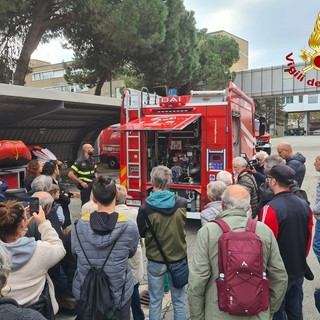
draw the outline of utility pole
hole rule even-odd
[[[275,101],[274,116],[274,133],[275,137],[277,135],[276,122],[277,122],[276,119],[277,121],[276,117],[277,113],[276,115],[277,107],[277,97],[275,97]]]

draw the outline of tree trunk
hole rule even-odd
[[[109,77],[110,72],[108,71],[106,71],[102,73],[97,83],[94,95],[98,95],[99,96],[101,95],[101,91],[104,84],[107,80]]]
[[[54,13],[47,9],[52,5],[53,0],[44,0],[40,1],[35,11],[35,15],[29,30],[26,36],[19,58],[17,62],[16,68],[13,79],[13,84],[23,86],[25,83],[25,79],[28,69],[31,54],[35,51],[39,44],[43,35],[46,31],[49,25],[53,25],[54,19],[49,19]]]
[[[45,27],[44,29],[40,20],[35,19],[27,35],[22,48],[19,58],[17,62],[16,69],[14,73],[13,84],[23,86],[25,83],[25,78],[27,74],[28,70],[29,63],[31,55],[35,50],[39,44],[43,35],[45,31]]]

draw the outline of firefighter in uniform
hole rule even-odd
[[[77,187],[80,191],[82,205],[89,201],[92,188],[92,184],[93,180],[98,176],[96,171],[97,167],[93,158],[94,148],[89,144],[84,144],[82,147],[82,154],[74,163],[71,167],[71,169],[68,174],[68,177],[77,183]]]

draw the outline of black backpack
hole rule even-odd
[[[290,191],[298,197],[304,200],[309,204],[307,205],[310,205],[310,201],[309,203],[308,198],[306,191],[300,188],[296,182],[294,181],[295,182],[291,185],[290,186]]]
[[[117,319],[120,307],[116,308],[114,304],[112,293],[108,277],[103,270],[116,242],[116,240],[112,246],[108,254],[106,259],[101,267],[96,267],[92,265],[88,258],[80,241],[76,224],[75,229],[78,241],[85,257],[90,267],[90,268],[80,289],[80,298],[77,302],[77,319],[86,320],[106,320]],[[120,305],[123,299],[124,291],[123,289]]]

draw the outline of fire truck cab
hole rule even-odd
[[[187,218],[200,219],[200,212],[209,201],[206,194],[206,187],[208,183],[215,180],[218,172],[224,170],[232,172],[232,159],[237,156],[246,156],[251,160],[255,154],[254,101],[240,90],[236,85],[231,82],[228,89],[220,91],[192,91],[191,95],[185,96],[170,95],[166,97],[161,97],[155,94],[150,94],[145,87],[141,92],[125,89],[122,106],[121,119],[121,126],[114,130],[120,131],[120,182],[127,188],[129,197],[128,205],[140,206],[152,191],[150,173],[153,167],[163,164],[172,170],[172,182],[170,188],[174,193],[188,200]]]
[[[97,142],[100,158],[100,162],[107,163],[110,169],[114,169],[119,168],[120,158],[120,133],[113,130],[119,127],[119,124],[115,124],[108,127],[101,131],[100,135],[98,137]]]

